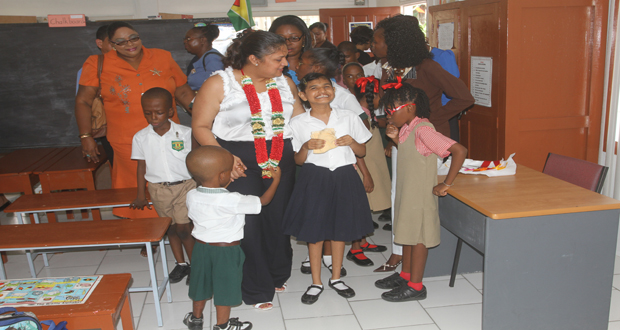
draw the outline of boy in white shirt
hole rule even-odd
[[[245,256],[240,246],[245,222],[245,214],[259,214],[261,207],[270,203],[280,182],[281,172],[279,168],[270,169],[273,182],[261,197],[243,195],[236,192],[229,192],[226,188],[230,183],[234,160],[232,154],[223,148],[215,146],[201,146],[193,150],[187,157],[187,168],[200,186],[187,193],[187,204],[190,217],[194,223],[192,234],[195,238],[192,273],[189,285],[189,295],[193,302],[193,311],[186,315],[183,322],[191,330],[203,330],[203,311],[207,302],[213,295],[217,321],[212,330],[250,330],[253,325],[249,322],[242,322],[235,318],[230,318],[231,307],[242,304],[241,286]]]
[[[129,207],[138,209],[151,208],[146,199],[145,189],[147,181],[150,198],[159,216],[172,218],[172,224],[167,232],[170,243],[176,262],[176,266],[169,275],[169,283],[177,283],[190,274],[190,265],[185,260],[183,247],[191,260],[194,239],[191,235],[191,227],[186,204],[186,194],[197,185],[189,173],[185,164],[185,159],[192,148],[192,133],[191,128],[174,123],[170,119],[174,113],[172,94],[165,89],[161,88],[151,88],[142,95],[141,101],[144,115],[149,125],[134,135],[132,145],[132,153],[131,158],[138,161],[137,174],[138,191],[136,200]]]

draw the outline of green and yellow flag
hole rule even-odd
[[[239,31],[248,28],[250,28],[255,25],[253,20],[252,15],[251,5],[249,0],[235,0],[233,5],[227,14],[236,31]]]

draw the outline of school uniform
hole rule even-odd
[[[385,154],[380,129],[377,127],[370,127],[372,137],[366,144],[366,155],[364,159],[367,168],[373,180],[374,188],[371,193],[367,193],[370,208],[373,212],[387,209],[391,207],[391,184],[389,171],[385,159]],[[375,116],[383,115],[383,109],[374,110]],[[357,172],[363,181],[363,175],[358,167]],[[366,114],[370,117],[369,109],[363,108]]]
[[[235,306],[242,303],[242,290],[243,266],[245,259],[245,255],[239,243],[242,238],[246,214],[259,214],[262,207],[259,197],[243,195],[235,192],[230,192],[224,188],[210,188],[200,186],[187,193],[187,206],[189,210],[189,216],[195,224],[191,234],[196,240],[192,256],[192,267],[189,286],[189,297],[194,301],[206,300],[214,296],[214,304],[218,306]]]
[[[315,154],[311,149],[302,167],[285,213],[284,233],[295,236],[298,240],[314,243],[323,240],[352,241],[373,232],[373,227],[370,210],[363,185],[353,166],[356,162],[355,154],[349,146],[340,146],[321,154]],[[348,134],[358,143],[363,144],[373,136],[366,128],[359,117],[351,111],[333,108],[327,124],[311,115],[307,112],[291,119],[290,125],[293,132],[293,149],[299,153],[303,144],[309,140],[312,132],[330,128],[334,128],[337,139]]]
[[[154,207],[160,217],[172,217],[172,224],[186,224],[190,222],[187,211],[186,200],[186,195],[188,191],[195,188],[196,184],[186,167],[185,160],[191,149],[191,143],[192,129],[169,120],[171,126],[169,130],[162,136],[155,132],[151,124],[137,133],[133,136],[131,160],[144,160],[146,164],[146,171],[145,178],[148,182],[148,190]]]

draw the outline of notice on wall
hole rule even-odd
[[[84,14],[75,14],[71,15],[47,15],[48,23],[48,27],[77,27],[86,26],[86,19]]]
[[[438,48],[444,50],[448,50],[453,48],[454,42],[454,22],[446,23],[439,24],[438,29]]]
[[[492,63],[493,61],[492,57],[485,57],[471,56],[470,88],[472,94],[475,99],[475,104],[487,107],[492,107],[491,98],[492,76]]]

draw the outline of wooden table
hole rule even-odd
[[[93,292],[84,304],[51,306],[31,307],[18,307],[17,311],[27,311],[35,313],[39,320],[52,320],[57,324],[62,321],[67,321],[67,329],[90,329],[113,330],[117,329],[117,324],[121,319],[123,330],[130,330],[134,329],[133,319],[129,294],[131,279],[131,274],[110,274],[103,277]]]
[[[620,201],[604,196],[519,165],[515,176],[489,178],[481,175],[459,175],[445,197],[439,199],[439,212],[442,226],[484,255],[484,285],[482,325],[483,329],[602,329],[607,329],[618,226]],[[429,262],[446,262],[432,260],[429,256]]]
[[[0,227],[2,238],[0,242],[0,251],[39,250],[73,249],[87,247],[110,247],[144,245],[148,254],[147,258],[151,280],[151,287],[130,288],[128,292],[153,292],[154,302],[159,326],[163,325],[160,302],[163,293],[167,292],[168,302],[172,302],[164,241],[164,236],[171,223],[171,218],[151,218],[149,219],[133,219],[73,222],[67,223],[46,223],[34,225],[5,225]],[[151,246],[151,242],[159,242],[164,279],[159,286],[156,276],[154,259]],[[6,273],[4,267],[0,262],[0,279],[6,279]],[[28,258],[31,274],[36,277],[32,259]]]

